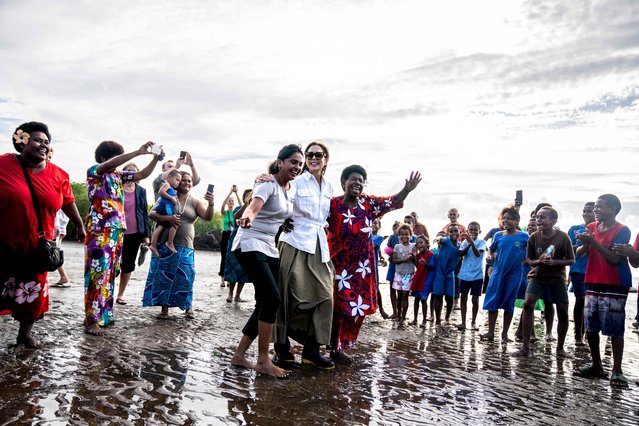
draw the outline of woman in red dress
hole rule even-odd
[[[47,273],[36,273],[29,269],[29,264],[24,265],[26,254],[38,244],[38,223],[29,188],[21,165],[21,161],[26,165],[38,200],[44,233],[47,239],[53,239],[54,219],[57,211],[61,209],[77,227],[79,238],[84,238],[84,227],[75,204],[68,174],[58,167],[47,161],[50,141],[50,135],[47,125],[37,122],[28,122],[19,126],[13,134],[13,144],[18,154],[5,154],[0,156],[0,256],[2,260],[0,268],[0,314],[11,314],[20,324],[17,339],[17,344],[23,344],[28,348],[35,349],[39,347],[31,333],[34,322],[43,317],[49,306],[49,297]]]
[[[365,316],[376,312],[377,299],[375,262],[371,228],[373,220],[392,210],[400,208],[410,191],[414,190],[421,180],[420,172],[412,172],[403,189],[395,195],[386,197],[371,196],[362,193],[367,177],[365,169],[357,165],[352,165],[345,168],[341,175],[341,184],[344,191],[343,195],[332,199],[328,221],[328,240],[331,257],[336,273],[334,291],[334,313],[331,340],[331,357],[339,362],[350,362],[350,358],[342,351],[350,349],[355,343]]]

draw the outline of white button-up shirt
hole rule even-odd
[[[318,238],[320,245],[322,262],[326,263],[330,261],[329,249],[325,229],[328,225],[327,220],[329,214],[331,199],[333,195],[333,187],[322,177],[321,189],[315,177],[306,171],[293,181],[296,188],[296,196],[294,200],[292,217],[294,228],[292,232],[281,234],[280,240],[300,250],[311,254],[315,254]]]

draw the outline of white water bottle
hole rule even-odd
[[[544,250],[543,255],[547,256],[552,258],[554,256],[555,252],[555,246],[553,245],[549,245],[545,251]]]

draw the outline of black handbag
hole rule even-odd
[[[31,194],[33,206],[36,216],[38,224],[38,233],[39,237],[38,244],[27,255],[26,259],[22,260],[24,269],[37,273],[56,271],[64,262],[63,250],[56,246],[55,242],[46,239],[41,217],[39,205],[27,168],[21,156],[18,156],[24,173],[25,178]]]

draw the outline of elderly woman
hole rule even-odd
[[[332,185],[323,178],[330,158],[328,148],[321,142],[315,141],[306,146],[303,173],[295,179],[296,195],[293,205],[292,224],[290,232],[281,233],[279,246],[280,256],[279,287],[282,298],[282,304],[278,313],[275,331],[275,347],[278,363],[283,364],[292,363],[296,360],[290,350],[289,337],[303,344],[302,363],[314,366],[319,369],[328,370],[335,368],[330,358],[320,355],[320,345],[329,345],[333,308],[333,282],[335,274],[330,258],[325,228],[333,192]]]
[[[193,289],[193,284],[195,277],[194,252],[193,241],[195,233],[194,224],[198,217],[209,222],[213,217],[213,194],[207,191],[204,197],[205,201],[193,198],[190,193],[193,182],[192,175],[187,172],[182,172],[182,177],[177,190],[177,214],[172,216],[161,215],[156,212],[154,207],[148,215],[153,221],[166,222],[178,227],[174,240],[174,246],[178,252],[171,251],[165,244],[168,237],[168,226],[163,232],[159,240],[158,248],[159,256],[152,257],[143,297],[143,306],[161,306],[161,311],[157,319],[168,319],[169,307],[178,307],[184,311],[188,319],[194,319],[192,307]]]
[[[344,194],[332,199],[328,221],[328,240],[332,262],[336,271],[335,282],[335,301],[331,341],[331,356],[335,361],[349,363],[351,358],[342,351],[350,349],[355,343],[364,320],[365,316],[376,312],[377,297],[374,249],[372,238],[372,221],[392,210],[403,207],[403,202],[411,191],[415,189],[421,180],[420,172],[413,172],[406,181],[403,189],[395,195],[387,197],[379,197],[362,194],[367,178],[367,174],[364,168],[358,165],[350,165],[343,170],[340,179]]]
[[[88,194],[91,207],[87,219],[86,230],[87,228],[85,263],[85,316],[84,325],[86,333],[97,336],[103,334],[101,327],[109,326],[114,322],[113,309],[113,296],[116,277],[119,273],[123,239],[123,232],[127,230],[124,214],[124,196],[123,183],[128,182],[136,182],[149,176],[155,167],[162,152],[155,154],[147,166],[141,171],[117,171],[116,168],[138,156],[150,154],[154,142],[146,142],[137,150],[127,153],[118,142],[106,141],[99,144],[95,152],[96,165],[89,168],[87,174]]]
[[[269,356],[269,346],[277,311],[281,301],[277,280],[279,273],[279,254],[275,244],[275,237],[281,224],[292,214],[295,189],[291,182],[300,173],[304,163],[301,145],[287,145],[280,150],[276,161],[270,165],[269,171],[273,176],[273,180],[269,182],[257,183],[254,188],[251,202],[237,222],[241,228],[236,234],[232,248],[238,260],[247,273],[255,288],[255,309],[243,329],[241,339],[231,361],[232,365],[240,367],[253,368],[260,373],[280,378],[286,377],[290,372],[274,365]],[[258,335],[258,363],[254,364],[246,358],[246,352]]]
[[[78,228],[78,237],[84,238],[83,224],[74,201],[68,174],[47,160],[51,138],[47,125],[37,122],[28,122],[19,126],[13,134],[13,145],[18,154],[5,154],[0,156],[0,239],[0,314],[9,314],[20,323],[17,339],[17,344],[23,344],[28,348],[36,350],[39,346],[31,334],[34,322],[42,318],[49,308],[49,297],[47,273],[32,270],[27,255],[38,243],[38,221],[30,190],[26,180],[23,167],[25,167],[32,183],[38,203],[43,230],[47,239],[53,239],[54,219],[58,210],[62,210]]]
[[[126,226],[123,239],[120,280],[116,300],[116,304],[127,305],[124,294],[131,277],[132,273],[135,269],[136,258],[141,244],[149,245],[151,232],[149,227],[147,195],[146,190],[136,182],[131,181],[123,183],[124,197],[124,207]],[[129,163],[123,167],[123,171],[134,172],[140,171],[135,163]]]

